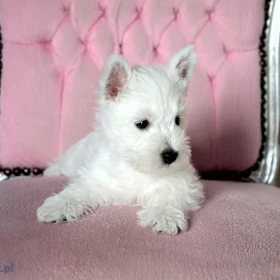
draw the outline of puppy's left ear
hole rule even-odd
[[[104,94],[106,99],[113,99],[121,94],[124,90],[127,84],[130,79],[132,72],[131,68],[124,56],[116,54],[112,54],[109,58],[105,66],[103,74],[100,81],[100,85],[102,93]]]
[[[168,65],[168,67],[171,72],[175,77],[176,81],[178,84],[182,89],[182,90],[186,90],[188,86],[195,68],[198,62],[198,59],[196,53],[195,45],[190,45],[188,46],[177,53],[172,57]]]

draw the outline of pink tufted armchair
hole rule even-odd
[[[278,164],[279,102],[279,38],[280,34],[279,1],[272,0],[49,0],[0,0],[1,51],[0,126],[0,244],[0,279],[211,279],[216,280],[256,279],[265,280],[280,279],[280,190],[274,186]],[[137,207],[106,207],[71,224],[39,224],[36,220],[36,210],[46,197],[62,188],[67,178],[45,178],[40,176],[49,161],[91,131],[98,96],[94,94],[104,62],[112,52],[121,53],[133,64],[165,63],[172,54],[188,44],[196,44],[199,61],[189,88],[186,101],[190,104],[187,116],[193,154],[193,162],[204,180],[206,201],[202,209],[192,216],[189,231],[174,237],[153,234],[148,230],[138,227],[136,219]]]

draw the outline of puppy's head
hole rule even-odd
[[[194,46],[188,46],[176,54],[166,66],[143,67],[139,66],[132,68],[123,56],[119,55],[112,55],[107,62],[100,84],[101,100],[99,118],[109,140],[110,147],[121,160],[124,160],[138,170],[142,172],[153,174],[164,173],[180,169],[189,161],[190,151],[185,132],[186,125],[185,114],[185,101],[187,89],[193,72],[197,63],[197,59]]]

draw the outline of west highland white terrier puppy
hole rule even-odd
[[[186,94],[188,86],[197,62],[197,58],[194,45],[190,45],[179,52],[172,58],[167,66],[142,67],[142,66],[131,67],[123,56],[114,54],[110,56],[100,82],[100,104],[97,116],[98,121],[97,128],[86,137],[74,145],[51,164],[44,172],[44,176],[55,176],[64,175],[69,177],[69,183],[60,193],[46,199],[44,203],[37,211],[37,217],[40,222],[54,222],[73,221],[85,213],[89,213],[99,207],[107,205],[138,205],[144,207],[138,213],[140,226],[152,228],[153,232],[160,232],[174,235],[187,229],[187,221],[190,212],[198,210],[203,199],[203,187],[190,160],[190,148],[186,134]]]

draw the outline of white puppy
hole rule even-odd
[[[43,175],[52,176],[64,175],[70,177],[70,182],[63,191],[45,200],[44,204],[36,211],[39,222],[52,222],[73,221],[83,214],[90,212],[98,207],[108,205],[140,205],[144,208],[138,212],[139,224],[144,227],[150,227],[155,232],[161,232],[174,235],[180,230],[186,230],[188,214],[198,209],[204,197],[202,185],[190,160],[190,149],[186,135],[185,102],[187,88],[194,70],[197,60],[194,46],[187,46],[173,57],[167,66],[141,67],[143,66],[131,67],[123,56],[114,54],[108,59],[100,84],[100,104],[97,116],[98,122],[97,127],[93,132],[73,146],[50,165]]]

